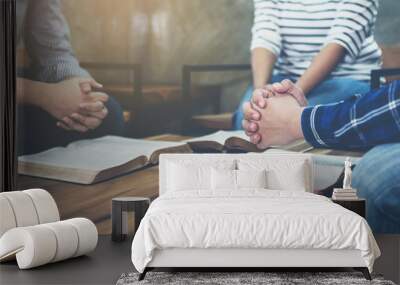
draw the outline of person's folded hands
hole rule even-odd
[[[246,134],[246,135],[250,137],[250,141],[255,144],[258,144],[261,139],[260,135],[258,133],[258,126],[257,122],[261,120],[261,114],[260,109],[265,109],[267,106],[267,101],[264,92],[254,92],[251,101],[244,103],[243,108],[244,115],[244,119],[242,122],[242,126]]]
[[[244,115],[244,119],[242,123],[242,126],[246,133],[249,137],[251,142],[255,144],[259,144],[262,139],[258,122],[262,120],[262,110],[266,108],[269,100],[267,100],[274,97],[289,96],[293,97],[297,101],[298,105],[303,107],[308,105],[306,98],[302,90],[290,80],[286,79],[280,83],[268,84],[264,88],[260,89],[256,89],[253,94],[251,101],[244,104],[243,107]]]
[[[287,95],[285,96],[276,96],[266,99],[265,106],[267,107],[261,108],[253,103],[249,103],[244,106],[245,119],[243,121],[243,126],[252,143],[256,144],[259,149],[264,149],[273,145],[281,145],[289,143],[294,140],[302,137],[301,122],[301,114],[303,109],[292,96]],[[256,116],[260,119],[255,119]]]
[[[79,82],[80,89],[83,95],[83,99],[79,105],[77,110],[71,114],[62,118],[60,122],[58,122],[58,126],[63,128],[67,130],[72,130],[80,132],[86,132],[95,129],[100,126],[104,118],[108,115],[108,111],[104,103],[108,101],[108,97],[105,93],[93,91],[94,90],[103,87],[93,79],[84,79]]]
[[[261,141],[261,137],[259,133],[259,127],[258,122],[261,118],[259,112],[254,109],[251,103],[245,103],[244,107],[243,105],[245,117],[242,122],[242,126],[247,136],[249,136],[250,140],[253,144],[257,144]],[[255,116],[259,117],[260,119],[253,119]]]
[[[302,89],[294,83],[288,79],[286,79],[279,83],[269,84],[265,86],[266,93],[267,92],[271,93],[277,96],[281,96],[290,95],[294,98],[295,98],[299,105],[304,107],[308,105],[308,102]]]

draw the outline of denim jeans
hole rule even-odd
[[[312,90],[307,96],[308,101],[310,106],[321,104],[336,102],[340,101],[349,97],[356,94],[362,94],[367,93],[370,89],[368,82],[364,81],[360,81],[349,78],[329,78],[321,83]],[[233,127],[236,131],[242,129],[243,112],[242,107],[244,103],[250,101],[253,92],[253,88],[251,85],[247,90],[236,111],[233,118]],[[285,79],[291,79],[286,76],[280,75],[273,76],[271,81],[272,83],[279,82]]]
[[[68,131],[56,126],[57,120],[48,113],[37,107],[29,105],[24,105],[18,106],[18,122],[17,127],[18,137],[17,139],[18,145],[17,149],[18,155],[30,154],[40,152],[53,147],[64,146],[74,141],[82,139],[88,139],[95,138],[107,135],[123,135],[124,129],[123,111],[120,105],[114,98],[110,97],[105,105],[108,110],[108,114],[100,126],[85,133],[81,133],[74,131]]]
[[[355,168],[353,174],[353,187],[358,189],[358,195],[366,199],[367,213],[367,220],[372,229],[375,233],[400,234],[400,143],[376,146],[364,155]]]

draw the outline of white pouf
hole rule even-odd
[[[29,195],[23,192],[4,192],[0,194],[7,199],[11,206],[16,223],[17,227],[22,227],[35,225],[39,224],[38,216],[33,202]]]
[[[56,203],[51,195],[46,191],[42,189],[32,189],[23,191],[23,193],[28,194],[32,200],[35,206],[36,211],[39,220],[39,224],[49,223],[59,221],[60,217],[58,209]]]
[[[13,210],[9,201],[5,197],[0,194],[0,237],[6,232],[11,229],[16,227],[17,226]]]
[[[27,269],[62,260],[86,254],[95,249],[98,241],[98,233],[95,225],[90,220],[83,218],[76,218],[59,222],[60,216],[57,206],[53,198],[47,191],[40,189],[32,189],[23,191],[7,192],[0,193],[0,262],[17,258],[16,259],[20,269]]]
[[[43,265],[48,263],[55,262],[86,254],[91,251],[96,247],[98,238],[97,230],[95,226],[90,220],[82,218],[78,218],[58,222],[27,227],[20,227],[9,230],[0,238],[0,260],[8,260],[15,255],[18,265],[21,269],[27,269]]]

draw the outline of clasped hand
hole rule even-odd
[[[104,93],[95,91],[95,88],[100,88],[103,86],[90,78],[72,78],[50,86],[47,93],[48,94],[46,102],[43,107],[45,110],[58,120],[57,125],[64,129],[73,131],[84,132],[95,129],[100,126],[104,118],[109,114],[105,104],[108,100],[108,96]]]
[[[251,101],[243,104],[244,118],[242,125],[251,142],[257,145],[258,149],[265,149],[270,146],[275,145],[280,145],[289,143],[303,136],[301,129],[301,114],[304,108],[308,103],[301,89],[289,80],[285,80],[280,83],[276,83],[272,85],[268,85],[264,88],[255,90]]]

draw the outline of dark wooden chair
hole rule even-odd
[[[102,82],[104,88],[102,91],[115,97],[121,104],[123,108],[124,112],[124,118],[126,123],[130,122],[136,109],[140,104],[142,100],[142,94],[141,65],[137,64],[108,63],[90,62],[81,62],[80,64],[82,68],[86,69],[89,71],[121,71],[126,72],[129,78],[129,83],[125,84],[115,84],[107,82]]]
[[[80,65],[90,71],[105,72],[116,72],[124,74],[127,78],[126,83],[102,82],[104,86],[104,92],[113,96],[119,101],[124,110],[124,116],[127,126],[127,135],[133,137],[144,137],[167,132],[176,133],[181,133],[185,114],[185,108],[182,98],[182,86],[177,84],[145,84],[143,80],[142,68],[141,64],[105,63],[94,62],[90,63],[85,62]],[[221,93],[221,86],[192,86],[191,93],[193,96],[193,102],[199,106],[212,106],[215,102],[213,98],[217,95]]]
[[[224,65],[184,65],[182,71],[182,85],[184,105],[186,106],[185,119],[185,123],[184,128],[187,132],[192,131],[203,132],[201,131],[220,130],[228,130],[232,129],[232,121],[233,113],[220,113],[221,109],[221,93],[214,97],[214,109],[212,114],[200,115],[194,115],[193,89],[192,84],[192,77],[194,73],[201,73],[237,71],[251,71],[251,65],[247,64],[226,64]]]

